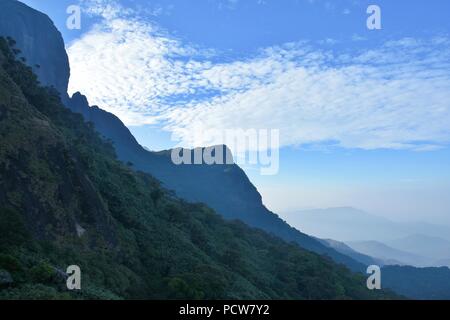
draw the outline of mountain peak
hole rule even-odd
[[[40,82],[46,86],[51,86],[57,89],[63,99],[67,99],[67,91],[70,74],[69,62],[62,36],[48,16],[16,0],[2,0],[0,3],[0,36],[8,36],[12,38],[16,41],[16,47],[21,50],[21,55],[25,58],[27,63],[33,70],[38,77]]]

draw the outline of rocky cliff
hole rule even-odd
[[[19,1],[13,0],[0,0],[0,35],[12,37],[17,43],[16,47],[22,51],[22,56],[26,58],[27,64],[32,67],[34,72],[38,75],[40,81],[43,85],[55,87],[65,99],[67,92],[70,71],[68,57],[66,53],[63,38],[48,16],[38,11],[32,9]]]

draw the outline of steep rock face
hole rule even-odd
[[[27,64],[32,67],[42,84],[55,87],[65,99],[70,73],[68,57],[66,53],[63,38],[48,16],[27,6],[19,1],[13,0],[0,0],[0,35],[12,37],[17,43],[16,47],[22,51],[22,55],[26,60]]]

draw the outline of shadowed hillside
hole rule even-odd
[[[100,298],[104,299],[131,298],[176,299],[180,298],[209,299],[341,299],[346,298],[365,299],[394,297],[384,292],[372,292],[366,289],[364,277],[355,274],[329,260],[239,223],[226,223],[209,208],[200,204],[190,204],[176,198],[161,187],[157,180],[146,174],[134,172],[116,159],[113,147],[101,139],[90,124],[86,124],[80,116],[64,108],[54,90],[38,86],[37,79],[30,68],[17,61],[6,40],[0,37],[0,134],[2,143],[0,149],[0,273],[0,299],[31,298]],[[64,271],[67,265],[78,264],[83,272],[83,291],[70,294],[65,287]]]

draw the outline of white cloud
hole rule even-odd
[[[450,41],[444,37],[429,40],[405,39],[390,42],[378,48],[350,54],[316,48],[308,43],[293,43],[265,49],[250,58],[220,63],[220,53],[213,56],[207,51],[197,49],[162,33],[152,23],[120,14],[116,7],[112,5],[100,13],[104,18],[103,22],[69,46],[68,51],[72,68],[70,91],[81,91],[88,96],[91,102],[119,116],[127,125],[158,124],[178,136],[188,145],[202,144],[191,135],[195,128],[224,130],[236,128],[280,129],[281,145],[328,144],[348,148],[374,149],[379,148],[432,150],[450,142]]]
[[[351,12],[351,10],[347,8],[346,8],[341,12],[345,15],[349,15]]]

